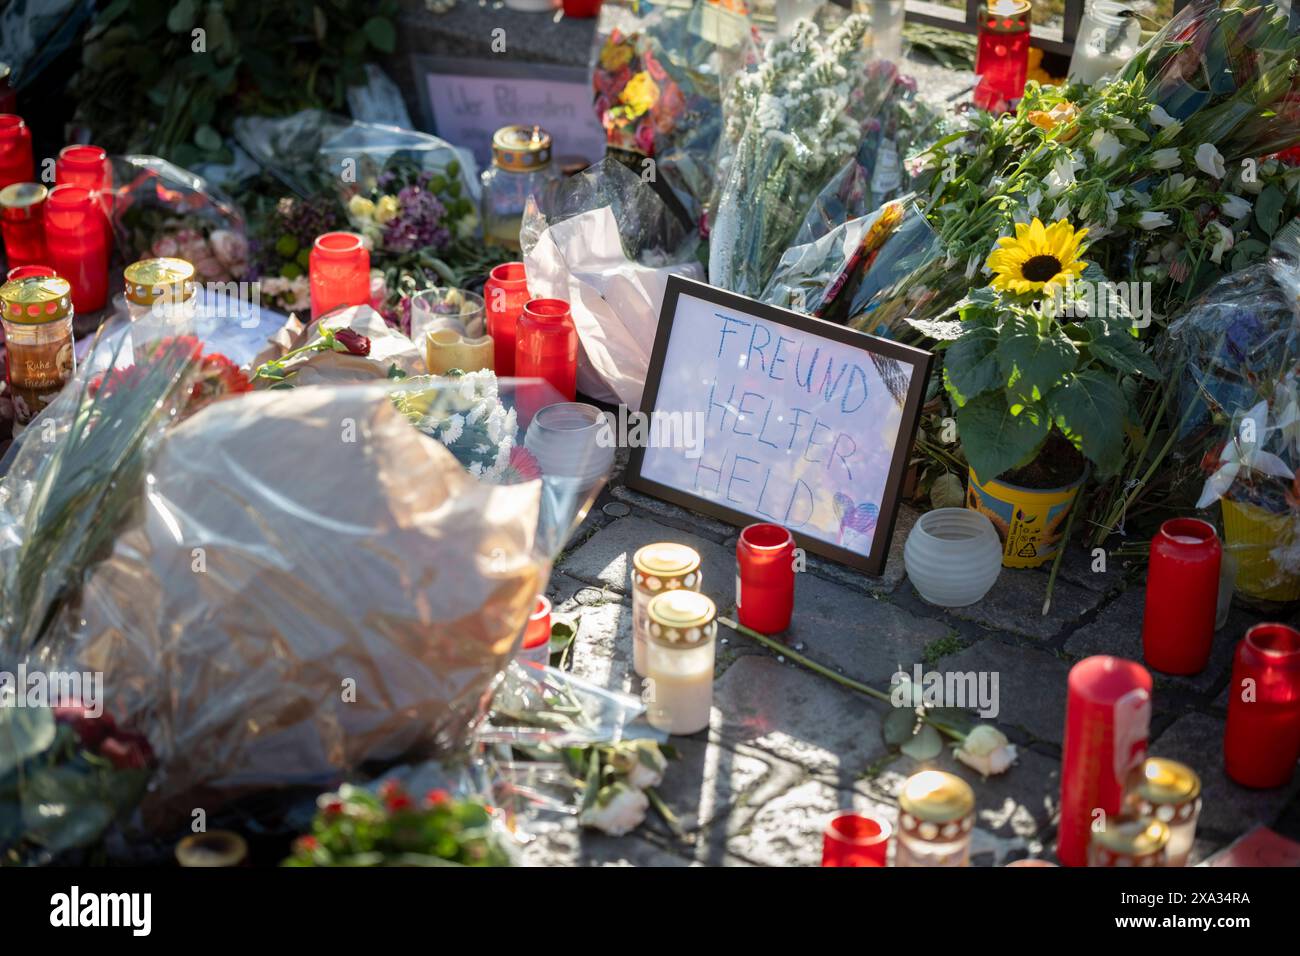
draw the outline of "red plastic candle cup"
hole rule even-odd
[[[46,187],[36,183],[13,183],[0,189],[0,235],[3,239],[5,256],[9,265],[13,267],[44,262],[47,258],[45,235],[45,221],[44,208],[48,193]]]
[[[331,232],[317,236],[309,257],[311,315],[313,320],[339,308],[366,305],[370,300],[370,256],[359,234],[347,232]]]
[[[53,276],[57,275],[54,269],[46,265],[40,264],[30,264],[10,268],[6,276],[6,281],[15,281],[23,278]]]
[[[550,655],[549,650],[551,635],[551,604],[545,596],[539,595],[534,611],[530,616],[525,630],[523,642],[516,658],[522,662],[532,662],[544,667],[549,663]]]
[[[491,271],[484,287],[487,330],[494,343],[494,370],[499,377],[515,376],[516,342],[516,326],[524,306],[531,297],[528,291],[524,265],[521,261],[497,265]]]
[[[567,401],[575,401],[578,340],[568,303],[562,299],[530,299],[523,307],[516,326],[515,376],[546,379]]]
[[[1028,0],[990,0],[980,14],[975,73],[981,77],[975,93],[975,104],[985,110],[1000,109],[1023,95],[1028,69],[1032,5]]]
[[[1121,813],[1127,778],[1146,758],[1151,706],[1152,677],[1146,669],[1134,661],[1108,656],[1093,656],[1074,665],[1069,674],[1061,785],[1061,809],[1057,857],[1064,866],[1085,866],[1092,824],[1099,809],[1109,816]]]
[[[34,178],[34,165],[30,130],[21,117],[13,114],[0,114],[0,189],[16,182],[31,182]]]
[[[83,314],[99,310],[106,304],[108,292],[108,255],[102,223],[102,214],[87,187],[61,184],[50,191],[45,208],[45,233],[48,263],[60,277],[67,279],[71,285],[73,305],[76,312]]]
[[[106,245],[110,254],[113,246],[111,215],[113,192],[112,168],[105,150],[93,145],[68,145],[61,150],[56,160],[56,183],[83,186],[93,192],[96,203],[102,211]]]
[[[602,4],[602,0],[563,0],[562,7],[565,16],[571,18],[589,18],[597,16]]]
[[[1300,631],[1278,623],[1263,623],[1249,629],[1237,649],[1234,661],[1224,745],[1226,773],[1236,782],[1247,787],[1268,788],[1281,786],[1289,782],[1300,754]]]
[[[892,828],[888,821],[877,817],[842,811],[830,820],[824,831],[822,867],[885,867],[887,850]]]
[[[1149,667],[1165,673],[1185,675],[1199,673],[1208,663],[1215,625],[1222,549],[1213,526],[1199,519],[1178,518],[1165,521],[1151,542],[1143,625],[1144,660]]]
[[[794,603],[794,572],[795,543],[791,532],[777,524],[757,523],[745,527],[739,537],[736,548],[737,566],[737,614],[742,625],[765,634],[773,634],[786,630],[790,624]]]

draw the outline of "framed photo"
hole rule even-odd
[[[895,522],[899,496],[933,358],[930,353],[674,276],[668,279],[638,422],[644,433],[633,444],[627,481],[629,487],[739,525],[768,520],[791,529],[800,547],[876,575],[882,572]]]

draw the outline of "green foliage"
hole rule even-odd
[[[145,152],[161,155],[185,167],[206,160],[230,161],[231,157],[221,140],[240,113],[284,115],[308,108],[344,110],[347,86],[364,82],[364,64],[395,50],[397,0],[287,0],[254,5],[230,0],[115,0],[101,10],[86,35],[81,67],[69,87],[78,104],[76,121],[91,128],[94,141],[112,152]]]

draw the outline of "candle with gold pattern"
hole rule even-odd
[[[1088,850],[1088,866],[1134,868],[1161,867],[1166,866],[1166,851],[1170,836],[1169,826],[1159,821],[1148,817],[1134,818],[1108,819],[1102,828],[1093,831]]]
[[[651,599],[664,591],[679,589],[698,591],[701,586],[701,560],[699,554],[688,546],[667,542],[661,542],[642,547],[634,554],[632,563],[634,668],[638,675],[646,676],[646,656],[645,643],[648,630],[647,608]]]
[[[72,331],[74,312],[69,281],[55,276],[35,276],[6,282],[0,289],[0,309],[8,357],[8,381],[17,425],[24,426],[55,398],[76,370]]]
[[[895,867],[962,867],[969,865],[969,850],[974,821],[974,795],[970,785],[956,775],[944,771],[928,770],[913,775],[906,780],[899,795],[899,825],[896,840]]]
[[[1170,759],[1153,757],[1145,760],[1126,800],[1131,811],[1138,817],[1153,818],[1167,825],[1171,831],[1166,849],[1167,867],[1185,867],[1193,846],[1198,817],[1202,804],[1200,778],[1190,767]]]
[[[181,320],[193,316],[197,302],[197,286],[194,280],[195,268],[189,261],[177,258],[150,258],[134,262],[124,270],[125,296],[129,316],[134,320],[151,313],[168,320]]]
[[[715,604],[707,596],[694,591],[679,589],[661,593],[650,600],[647,611],[648,623],[645,658],[646,686],[643,694],[648,722],[656,728],[677,735],[693,734],[706,729],[710,721],[717,627]]]

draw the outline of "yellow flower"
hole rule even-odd
[[[1082,240],[1088,232],[1087,228],[1076,230],[1064,219],[1046,227],[1035,217],[1030,224],[1015,224],[1016,236],[999,238],[998,247],[989,256],[986,264],[995,274],[991,285],[996,289],[1015,293],[1040,292],[1051,294],[1072,280],[1080,277],[1086,265],[1079,258]]]
[[[1079,131],[1075,123],[1080,111],[1074,104],[1067,102],[1061,102],[1052,107],[1051,111],[1036,110],[1030,111],[1026,117],[1030,123],[1048,132],[1059,130],[1057,139],[1066,142],[1073,138]]]
[[[370,200],[359,194],[355,194],[350,199],[348,205],[349,213],[356,218],[364,219],[368,219],[373,217],[375,213],[375,204]]]
[[[630,63],[633,56],[632,46],[628,43],[616,43],[611,39],[606,42],[600,54],[600,64],[603,69],[610,72],[615,72]]]
[[[647,71],[643,71],[634,75],[629,81],[620,95],[620,101],[629,107],[637,117],[651,110],[658,100],[661,91]]]
[[[399,213],[399,203],[395,196],[387,195],[383,195],[377,203],[374,215],[375,220],[380,224],[385,224],[392,220]]]

